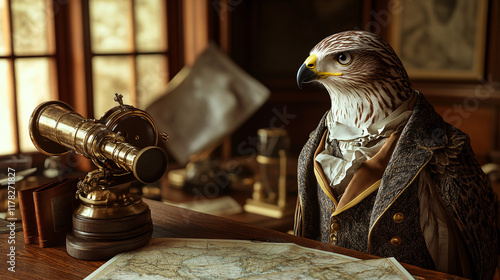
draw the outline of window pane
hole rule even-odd
[[[92,0],[89,4],[90,14],[91,44],[93,52],[98,53],[121,52],[128,52],[133,50],[132,16],[131,1],[117,0]]]
[[[92,59],[93,83],[94,118],[99,118],[108,110],[117,105],[114,101],[114,94],[118,93],[123,95],[124,103],[128,104],[135,105],[135,100],[133,99],[135,82],[134,75],[134,58],[131,56],[99,56]]]
[[[166,23],[165,2],[161,0],[136,0],[135,3],[136,38],[136,47],[138,51],[146,52],[149,51],[162,51],[166,50]]]
[[[7,2],[7,0],[0,0],[0,55],[10,55],[10,37],[9,16]]]
[[[47,58],[26,58],[24,59],[15,59],[15,66],[17,99],[20,143],[21,152],[25,152],[36,151],[29,137],[29,120],[32,113],[39,104],[45,101],[51,100],[56,98],[54,60]]]
[[[159,97],[163,93],[162,91],[167,83],[168,77],[167,60],[165,56],[161,55],[139,55],[136,60],[137,66],[137,83],[138,105],[139,108],[144,109]]]
[[[52,1],[38,0],[11,0],[11,6],[13,22],[13,33],[14,53],[17,55],[29,55],[53,53],[52,33],[53,33],[51,21],[53,20],[50,3]]]
[[[1,58],[0,63],[0,104],[2,104],[3,108],[0,112],[0,121],[2,129],[0,135],[0,154],[11,154],[16,153],[16,141],[17,137],[14,126],[15,124],[13,108],[13,104],[12,81],[12,76],[10,72],[10,61]]]

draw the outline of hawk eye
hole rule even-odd
[[[342,65],[347,65],[351,62],[352,58],[350,54],[348,53],[340,53],[337,57],[337,62]]]

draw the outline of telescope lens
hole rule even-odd
[[[151,183],[155,182],[161,178],[165,172],[167,165],[167,157],[165,153],[161,148],[153,146],[144,148],[140,151],[136,158],[134,162],[133,169],[134,174],[137,179],[144,183]]]

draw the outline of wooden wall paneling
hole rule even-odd
[[[489,82],[491,88],[496,90],[495,95],[499,96],[500,94],[500,35],[500,2],[495,0],[490,0],[489,7],[489,17],[487,50],[486,69],[486,75],[485,79]],[[496,104],[495,109],[495,116],[493,122],[494,123],[493,146],[494,150],[489,156],[498,163],[500,163],[500,104]]]
[[[490,0],[489,7],[489,16],[487,48],[486,71],[487,75],[486,80],[492,83],[500,83],[500,52],[499,54],[500,46],[500,1],[494,0]],[[496,86],[500,87],[500,85]]]
[[[462,106],[462,104],[442,105],[438,104],[434,105],[436,111],[449,123],[468,134],[471,140],[471,145],[478,161],[482,164],[489,162],[489,153],[493,150],[495,145],[494,141],[495,109],[493,106],[483,106],[475,108],[469,108],[470,110]]]
[[[226,36],[230,39],[229,44],[230,44],[228,53],[235,63],[247,71],[249,71],[252,58],[253,60],[252,51],[255,46],[255,26],[254,22],[256,19],[256,6],[258,5],[257,1],[237,1],[240,2],[238,6],[228,6],[227,9],[226,17],[222,14],[218,14],[214,20],[218,22],[225,20],[229,20],[231,23],[231,28],[227,31],[231,33],[227,35],[219,34],[220,37]],[[222,28],[217,31],[223,32]]]
[[[230,54],[231,50],[231,17],[232,7],[230,4],[234,1],[226,0],[219,0],[220,6],[218,7],[213,6],[214,10],[218,9],[219,34],[219,38],[218,42],[220,47],[226,54]]]
[[[207,1],[185,0],[183,3],[183,10],[184,40],[184,61],[186,65],[192,65],[198,56],[208,46],[208,33],[209,35],[208,26],[208,11],[209,6]]]
[[[88,105],[86,96],[87,88],[85,69],[85,58],[84,41],[81,6],[81,0],[76,1],[69,1],[65,7],[60,7],[65,9],[64,13],[66,14],[68,18],[67,38],[72,38],[68,46],[70,50],[69,58],[69,62],[72,67],[71,72],[71,80],[66,82],[70,84],[70,95],[75,111],[85,116],[88,111],[87,109]]]
[[[471,139],[471,143],[477,158],[483,164],[489,161],[491,151],[498,149],[498,124],[496,120],[497,113],[500,102],[500,96],[498,90],[491,86],[491,84],[484,81],[470,84],[450,83],[426,83],[418,82],[414,83],[414,88],[422,92],[440,115],[444,118],[444,120],[457,127],[469,135]]]
[[[169,55],[168,59],[168,63],[169,81],[181,70],[184,65],[184,48],[183,44],[184,40],[184,26],[183,21],[178,18],[183,14],[183,9],[182,0],[166,1],[167,14],[168,50]]]
[[[92,62],[90,58],[92,57],[91,45],[90,26],[90,19],[89,0],[82,0],[78,2],[80,2],[82,30],[83,40],[84,64],[86,91],[85,89],[86,103],[88,104],[86,117],[90,117],[94,116],[93,103],[93,92],[92,69]]]
[[[71,87],[70,89],[71,82],[69,82],[71,78],[69,74],[72,72],[72,64],[70,60],[71,46],[67,44],[67,40],[62,39],[67,37],[69,27],[67,23],[68,19],[67,6],[59,6],[59,3],[53,2],[54,29],[55,33],[56,53],[57,75],[57,83],[59,95],[59,99],[65,101],[71,105],[74,106],[71,94]]]
[[[495,132],[496,132],[493,139],[495,150],[491,151],[489,155],[491,162],[496,162],[494,163],[500,164],[500,134],[499,130],[500,122],[500,113],[499,106],[496,106],[495,110],[495,114],[494,122],[496,130]]]

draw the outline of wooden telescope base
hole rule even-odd
[[[140,214],[114,219],[93,219],[73,214],[73,231],[67,234],[66,239],[66,250],[69,255],[75,258],[85,260],[107,260],[119,253],[133,250],[142,247],[150,240],[153,228],[151,217],[150,209],[148,208]]]

